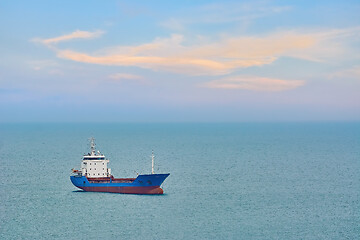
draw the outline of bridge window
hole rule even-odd
[[[105,158],[103,157],[84,157],[83,160],[105,160]]]

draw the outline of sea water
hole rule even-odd
[[[180,123],[125,124],[106,123],[28,124],[0,124],[0,239],[359,239],[360,233],[360,123]],[[82,154],[89,152],[89,137],[96,137],[97,148],[109,159],[114,177],[134,177],[139,173],[151,173],[151,150],[155,152],[155,173],[171,173],[163,185],[164,195],[154,196],[88,192],[80,191],[69,182],[70,169],[79,168]]]

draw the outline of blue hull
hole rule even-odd
[[[151,174],[147,175],[140,175],[135,179],[121,179],[123,180],[115,179],[110,179],[112,178],[97,180],[93,178],[91,180],[84,176],[71,176],[70,178],[73,184],[77,187],[85,191],[106,192],[122,193],[135,194],[163,194],[163,190],[159,187],[170,174]]]

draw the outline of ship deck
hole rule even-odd
[[[111,177],[99,178],[88,178],[87,176],[87,181],[88,179],[89,183],[111,183],[109,182],[116,183],[131,183],[137,178],[115,178]]]

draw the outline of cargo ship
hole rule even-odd
[[[81,169],[79,170],[72,169],[72,174],[70,178],[73,185],[85,191],[98,192],[106,192],[128,194],[163,194],[163,190],[161,186],[165,179],[170,175],[169,173],[163,174],[154,174],[154,155],[152,152],[152,170],[151,174],[141,174],[134,178],[114,178],[111,174],[111,170],[108,166],[109,160],[101,153],[95,149],[95,139],[91,137],[90,142],[91,152],[82,156]]]

